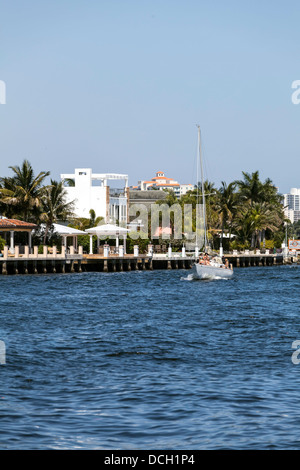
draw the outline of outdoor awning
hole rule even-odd
[[[86,235],[86,232],[67,226],[59,224],[54,223],[53,225],[52,223],[53,228],[53,232],[60,236],[64,237],[65,236],[69,237],[70,236]],[[46,228],[46,225],[45,224],[41,224],[40,227],[44,229]]]
[[[87,233],[96,235],[100,237],[101,236],[115,236],[126,235],[128,234],[130,230],[123,227],[118,226],[110,224],[103,224],[105,225],[100,225],[86,230]]]
[[[62,236],[69,236],[86,235],[86,232],[76,229],[71,227],[58,224],[54,223],[53,225],[54,229],[54,232]]]
[[[98,244],[99,242],[99,238],[101,237],[106,238],[110,236],[112,236],[116,237],[116,247],[120,246],[119,245],[119,237],[123,235],[124,241],[124,252],[126,252],[126,239],[127,235],[130,230],[123,227],[118,226],[110,224],[104,224],[86,230],[86,231],[90,236],[90,254],[94,253],[93,252],[93,246],[92,241],[93,235],[97,235]]]

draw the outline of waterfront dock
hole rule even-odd
[[[162,256],[156,258],[155,256],[141,255],[136,256],[128,254],[123,256],[113,255],[106,257],[102,255],[76,254],[49,254],[45,255],[24,255],[4,257],[0,257],[0,274],[4,275],[11,274],[37,274],[79,272],[117,272],[139,270],[168,269],[190,269],[194,261],[194,257],[175,257],[169,258]]]
[[[227,254],[222,258],[227,258],[230,264],[234,267],[240,267],[263,266],[267,266],[289,264],[295,262],[294,257],[290,257],[284,258],[283,254],[254,254],[256,253],[250,254],[241,253],[239,254]]]
[[[78,271],[81,272],[81,264],[83,257],[82,247],[79,247],[78,253],[75,253],[74,247],[70,247],[68,254],[64,246],[58,253],[56,246],[51,247],[43,246],[43,253],[38,253],[38,247],[36,246],[31,250],[28,245],[24,247],[23,253],[20,253],[20,247],[15,245],[13,254],[10,250],[8,246],[5,246],[1,257],[0,258],[0,274],[41,274],[61,272],[61,273]]]
[[[137,249],[133,254],[108,254],[105,256],[102,254],[89,254],[83,253],[82,247],[78,247],[77,253],[72,245],[67,252],[63,246],[59,253],[55,247],[43,247],[43,253],[38,253],[38,247],[34,247],[32,251],[26,246],[23,254],[19,253],[18,247],[15,247],[15,251],[13,254],[9,253],[8,247],[5,247],[2,257],[0,257],[0,274],[34,274],[88,272],[117,272],[139,270],[172,269],[191,269],[195,261],[195,257],[194,253],[178,252],[139,254]],[[229,263],[235,268],[262,266],[270,266],[299,263],[296,254],[284,257],[282,253],[269,253],[243,252],[239,253],[224,254],[223,260],[228,259]]]
[[[169,257],[166,255],[149,255],[145,254],[137,255],[132,255],[128,254],[121,257],[117,255],[111,255],[107,257],[99,255],[84,255],[81,264],[83,270],[90,271],[96,271],[111,272],[120,271],[143,270],[166,269],[190,269],[196,259],[192,256],[175,256]]]

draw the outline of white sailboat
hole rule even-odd
[[[218,262],[210,261],[208,265],[200,264],[199,262],[194,264],[192,268],[192,273],[193,279],[197,279],[201,280],[208,279],[230,279],[233,275],[233,270]]]
[[[201,173],[202,200],[203,208],[204,230],[204,249],[205,253],[203,257],[198,260],[192,267],[192,273],[193,279],[230,279],[233,275],[233,270],[227,265],[223,264],[222,260],[223,259],[217,256],[211,258],[205,250],[208,250],[207,245],[206,213],[206,203],[204,189],[204,180],[203,167],[201,145],[201,138],[200,127],[198,126],[198,136],[199,154]],[[196,246],[198,246],[197,237],[196,239]],[[198,192],[198,186],[197,189]]]

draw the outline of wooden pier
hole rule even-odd
[[[195,260],[191,257],[181,258],[173,258],[169,259],[163,258],[156,259],[146,255],[141,255],[137,256],[131,255],[126,255],[122,257],[116,256],[105,257],[98,255],[67,255],[64,257],[59,256],[53,257],[49,256],[45,257],[41,256],[37,258],[29,257],[18,257],[0,258],[0,274],[40,274],[78,272],[116,272],[140,270],[167,269],[190,269]]]
[[[183,257],[173,256],[175,257],[157,256],[141,255],[137,256],[133,255],[125,255],[122,257],[117,256],[119,255],[105,257],[98,255],[84,255],[81,264],[83,270],[90,271],[115,272],[118,271],[146,270],[163,269],[190,269],[195,261],[193,257]]]
[[[230,264],[234,267],[268,266],[277,265],[281,265],[294,262],[293,257],[284,258],[283,254],[246,254],[243,253],[239,254],[227,254],[222,258],[227,258]]]
[[[10,256],[6,251],[5,256],[0,257],[0,274],[38,274],[61,273],[88,272],[116,272],[140,270],[173,269],[191,269],[195,261],[195,257],[191,254],[186,255],[181,253],[163,254],[127,254],[120,256],[117,254],[111,254],[107,256],[96,254],[84,254],[81,249],[79,253],[64,253],[57,253],[54,246],[50,253],[45,249],[43,254],[38,254],[36,250],[30,255],[28,251],[21,255],[18,252]],[[297,263],[297,257],[291,256],[284,258],[282,254],[249,254],[241,253],[239,254],[228,254],[224,255],[223,260],[228,259],[229,263],[235,268],[262,266],[270,266]]]
[[[54,273],[81,272],[82,270],[81,265],[82,257],[75,255],[67,255],[64,257],[54,257],[56,258],[49,257],[29,258],[19,257],[18,259],[11,257],[7,259],[0,258],[0,274],[4,275],[9,274],[41,274]]]

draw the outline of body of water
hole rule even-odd
[[[0,449],[300,449],[300,365],[292,361],[292,343],[299,339],[300,298],[298,288],[300,281],[300,267],[282,266],[236,269],[233,279],[226,281],[189,281],[189,270],[137,271],[118,273],[98,273],[0,276],[0,339],[6,345],[5,364],[0,364]]]

